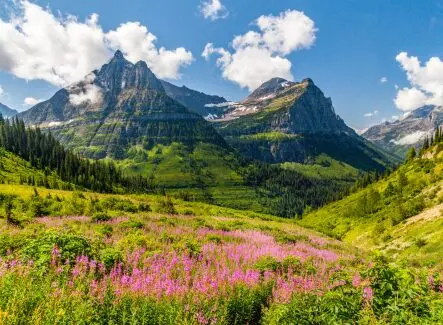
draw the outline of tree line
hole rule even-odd
[[[153,186],[151,180],[145,177],[139,176],[131,176],[123,175],[122,171],[113,162],[105,161],[93,161],[84,158],[70,150],[66,149],[48,132],[43,132],[38,128],[26,128],[24,122],[17,118],[9,119],[5,119],[0,115],[0,147],[18,156],[27,161],[34,167],[43,171],[48,175],[54,172],[64,181],[88,189],[98,192],[107,193],[112,193],[121,191],[130,192],[142,192],[151,191]]]

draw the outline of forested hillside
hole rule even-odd
[[[408,161],[394,172],[343,199],[305,215],[300,219],[299,224],[308,227],[313,228],[357,246],[367,249],[378,249],[392,256],[404,258],[412,262],[422,264],[440,264],[443,256],[443,248],[441,239],[443,234],[442,222],[443,200],[443,153],[442,132],[438,129],[432,138],[426,139],[421,149],[417,154],[413,148],[408,153]]]

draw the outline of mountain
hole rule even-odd
[[[379,146],[389,151],[398,153],[400,155],[404,156],[410,146],[419,146],[426,136],[430,136],[435,130],[439,126],[443,123],[443,107],[431,106],[424,106],[408,114],[403,118],[393,122],[386,122],[372,127],[363,133],[362,136]]]
[[[179,87],[170,83],[166,81],[161,81],[162,84],[168,96],[172,98],[186,107],[193,113],[198,114],[206,119],[213,119],[224,114],[224,108],[227,104],[227,100],[223,97],[212,95],[208,95],[202,92],[190,89],[185,86]]]
[[[326,98],[323,93],[310,78],[299,82],[291,82],[281,78],[273,78],[262,85],[243,101],[230,106],[223,117],[214,122],[219,131],[231,145],[247,156],[272,163],[293,162],[309,162],[320,155],[325,154],[333,159],[350,165],[358,169],[369,170],[382,170],[397,158],[382,151],[355,133],[335,112],[330,98]]]
[[[138,146],[145,149],[150,149],[159,144],[168,145],[176,141],[191,147],[201,142],[227,147],[225,142],[210,125],[200,116],[191,112],[183,105],[168,96],[162,83],[152,72],[142,60],[134,64],[125,59],[121,52],[117,51],[111,61],[88,75],[79,82],[60,90],[51,98],[18,115],[27,124],[50,129],[53,135],[65,145],[91,158],[103,158],[108,157],[120,159],[126,158],[131,147]]]
[[[4,117],[11,117],[17,114],[18,112],[16,110],[12,109],[5,105],[1,103],[0,104],[0,114]]]

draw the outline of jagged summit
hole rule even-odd
[[[125,60],[123,53],[122,54],[121,50],[116,50],[116,52],[114,54],[114,59],[119,60]]]
[[[321,89],[315,85],[312,79],[307,78],[299,82],[291,82],[281,78],[273,78],[263,84],[253,92],[243,101],[234,105],[225,113],[224,118],[215,121],[218,129],[233,146],[249,157],[275,163],[291,161],[296,162],[305,162],[321,154],[325,154],[339,161],[343,161],[359,169],[377,169],[381,170],[389,163],[390,157],[374,148],[366,141],[355,133],[335,112],[331,98],[325,96]]]
[[[282,78],[272,78],[263,84],[255,90],[246,98],[245,102],[255,100],[261,100],[270,98],[286,88],[294,84],[294,83]]]
[[[33,107],[19,116],[25,123],[49,129],[63,144],[76,149],[86,156],[96,158],[112,157],[117,159],[124,158],[131,146],[136,145],[149,148],[156,144],[169,144],[173,142],[179,142],[192,146],[199,142],[205,142],[225,146],[227,145],[211,126],[200,116],[191,112],[177,101],[168,96],[161,82],[142,60],[134,64],[125,59],[121,51],[117,51],[112,59],[98,70],[91,72],[81,81],[58,91],[52,98]]]
[[[140,61],[135,64],[133,64],[129,61],[125,59],[121,51],[117,51],[114,56],[108,64],[103,65],[101,69],[96,74],[98,86],[104,87],[112,91],[120,91],[125,88],[147,88],[165,92],[164,89],[160,82],[144,61]]]

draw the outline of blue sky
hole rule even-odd
[[[194,60],[180,68],[181,79],[172,81],[209,93],[221,95],[230,100],[240,100],[250,92],[233,81],[222,78],[222,70],[216,65],[216,55],[206,61],[201,55],[207,42],[234,52],[230,45],[235,35],[242,35],[251,30],[257,31],[254,21],[261,16],[276,16],[287,10],[301,11],[314,22],[317,29],[315,42],[310,48],[292,51],[284,57],[292,63],[291,72],[296,81],[309,76],[333,101],[336,110],[349,125],[360,129],[403,113],[408,109],[399,110],[394,102],[398,91],[395,87],[416,88],[428,96],[426,100],[437,100],[429,92],[426,82],[408,80],[405,70],[395,56],[404,50],[411,56],[416,56],[424,63],[433,57],[443,57],[443,1],[373,0],[369,1],[351,0],[332,1],[328,0],[220,0],[229,14],[222,19],[213,20],[204,18],[200,12],[202,0],[164,0],[160,1],[142,0],[95,0],[91,1],[53,0],[55,1],[32,1],[44,8],[49,7],[55,17],[74,15],[83,23],[93,12],[99,15],[98,23],[104,32],[117,29],[121,23],[138,21],[157,37],[155,46],[173,50],[182,46],[192,54]],[[0,83],[4,92],[0,101],[21,111],[27,108],[23,103],[25,98],[47,99],[60,87],[46,81],[36,80],[27,81],[5,67],[0,53]],[[0,19],[9,23],[11,11],[16,10],[12,2],[3,0],[0,9]],[[381,77],[387,77],[387,83],[380,82]],[[421,81],[420,71],[413,70]],[[0,42],[0,48],[5,45]]]

